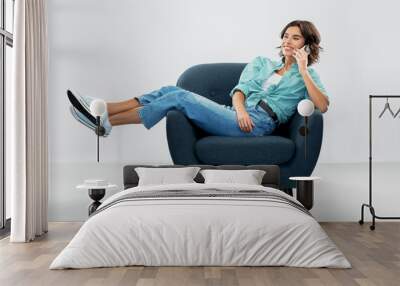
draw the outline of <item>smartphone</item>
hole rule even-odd
[[[309,55],[311,52],[309,45],[304,45],[304,51]]]

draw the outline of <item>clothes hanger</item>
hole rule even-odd
[[[400,112],[400,107],[399,110],[395,113],[394,117],[396,118],[397,116]],[[399,115],[399,117],[400,117],[400,116]]]
[[[386,102],[383,110],[379,116],[379,118],[381,118],[385,112],[386,110],[390,110],[389,111],[394,118],[395,116],[393,112],[390,107],[390,105],[388,101],[388,98],[386,98]],[[396,113],[397,116],[397,114],[400,110]]]

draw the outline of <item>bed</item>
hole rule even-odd
[[[256,169],[266,171],[260,185],[229,183],[206,183],[199,172],[192,183],[140,186],[138,175],[135,171],[135,167],[150,167],[147,165],[130,165],[124,167],[124,190],[106,199],[99,208],[83,225],[71,241],[52,262],[49,269],[112,267],[136,265],[153,266],[274,266],[351,268],[350,263],[309,212],[294,198],[279,190],[279,167],[270,165],[236,166],[225,165],[221,166],[193,165],[205,169],[243,170]],[[176,165],[170,166],[161,165],[152,167],[181,167]]]

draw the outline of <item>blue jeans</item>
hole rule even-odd
[[[207,98],[176,86],[166,86],[139,97],[135,97],[143,107],[139,109],[138,113],[144,126],[149,129],[161,120],[170,110],[175,109],[179,110],[185,114],[191,121],[195,125],[213,135],[228,136],[261,136],[271,134],[275,128],[277,124],[269,115],[269,114],[258,105],[251,107],[245,107],[255,126],[251,132],[245,132],[240,129],[234,107],[219,104]]]

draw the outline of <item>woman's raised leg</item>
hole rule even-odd
[[[176,90],[147,104],[110,116],[109,120],[112,126],[128,124],[143,124],[148,130],[168,114],[168,110],[177,109],[181,111],[197,126],[213,135],[228,136],[262,136],[267,132],[266,128],[271,129],[270,126],[274,122],[269,122],[263,114],[259,114],[253,107],[249,113],[256,125],[254,129],[250,132],[245,132],[241,130],[237,122],[236,111],[231,107],[219,104],[209,99],[185,90]]]
[[[109,117],[109,120],[112,126],[122,125],[127,124],[138,124],[142,123],[142,122],[137,111],[143,107],[139,106],[138,107],[115,114]]]
[[[142,107],[137,109],[137,117],[140,116],[141,122],[147,129],[151,128],[167,115],[168,111],[173,109],[177,109],[184,113],[191,121],[195,125],[213,135],[226,136],[259,136],[263,135],[264,131],[258,124],[258,119],[254,118],[256,126],[252,132],[245,132],[241,130],[237,122],[236,112],[232,107],[219,104],[207,98],[189,91],[180,89],[172,92]]]
[[[143,95],[139,97],[135,97],[131,99],[121,102],[107,103],[107,110],[110,117],[117,114],[126,112],[130,113],[134,112],[132,110],[150,103],[169,93],[177,90],[181,90],[181,88],[176,86],[164,86],[159,89],[153,91]],[[124,119],[125,115],[119,117]]]
[[[132,109],[142,106],[135,98],[134,98],[120,102],[107,102],[107,111],[109,116],[112,116],[119,113],[131,110]]]

